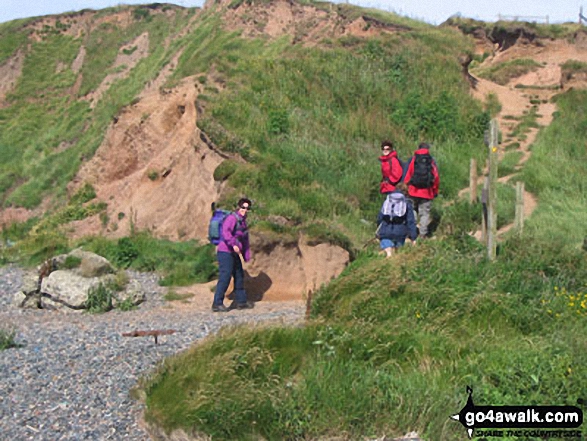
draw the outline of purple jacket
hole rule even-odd
[[[241,217],[238,213],[234,212],[226,217],[222,225],[222,239],[217,247],[217,252],[223,252],[234,253],[233,247],[234,245],[238,246],[246,263],[250,260],[251,256],[250,248],[249,244],[248,227],[246,223],[246,217]],[[238,219],[238,226],[237,223],[237,217]]]

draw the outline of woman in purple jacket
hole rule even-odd
[[[222,238],[217,247],[217,258],[219,265],[219,279],[217,284],[212,307],[212,312],[226,312],[230,309],[224,306],[224,298],[232,277],[234,278],[235,300],[236,309],[248,309],[254,306],[247,301],[247,296],[244,287],[244,272],[240,255],[242,255],[246,263],[250,260],[251,254],[249,245],[248,228],[246,222],[247,213],[251,206],[251,200],[242,197],[238,202],[236,211],[228,215],[223,222],[222,227]]]

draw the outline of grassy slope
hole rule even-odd
[[[6,109],[0,109],[0,154],[4,159],[0,168],[0,191],[5,206],[35,207],[49,194],[57,206],[67,204],[65,187],[80,166],[82,158],[90,157],[102,141],[103,133],[114,116],[136,96],[180,47],[186,47],[169,86],[186,76],[197,74],[204,80],[211,70],[228,85],[220,94],[210,79],[206,85],[206,112],[199,124],[221,149],[239,152],[249,163],[237,167],[228,181],[236,190],[256,199],[256,228],[267,228],[295,235],[299,231],[352,248],[359,247],[371,237],[375,226],[362,223],[361,218],[372,222],[380,203],[377,187],[379,179],[378,144],[383,138],[393,138],[403,158],[407,158],[420,140],[434,141],[434,154],[443,172],[442,197],[451,198],[466,183],[469,158],[483,156],[481,137],[488,115],[468,95],[456,58],[470,47],[468,41],[451,29],[440,30],[390,14],[369,12],[380,20],[411,27],[412,30],[368,40],[350,37],[335,41],[324,41],[321,47],[307,48],[291,44],[290,37],[275,41],[243,39],[236,33],[223,32],[220,17],[213,10],[205,12],[191,33],[165,47],[163,40],[184,26],[188,17],[177,11],[175,19],[164,20],[159,14],[146,19],[135,13],[135,22],[125,30],[104,24],[81,40],[51,32],[27,54],[23,73]],[[80,96],[98,87],[121,46],[147,30],[150,36],[151,54],[133,69],[129,78],[115,82],[93,111],[85,101],[69,96],[75,77],[70,70],[55,71],[57,63],[71,64],[82,43],[87,49]],[[36,255],[35,261],[71,246],[58,231],[59,222],[41,220],[23,248]],[[59,215],[61,224],[96,212],[75,206],[66,210],[71,216]],[[293,221],[294,227],[284,229],[264,220],[270,215],[282,215]],[[11,54],[24,44],[20,38],[1,40],[6,46],[2,53]],[[339,9],[350,19],[363,11],[344,4]],[[19,231],[11,240],[19,239],[33,227],[30,222]],[[21,28],[10,24],[2,35]]]
[[[182,427],[215,435],[219,439],[249,439],[257,432],[269,439],[297,439],[344,432],[352,438],[417,430],[430,439],[463,439],[462,428],[447,419],[464,404],[466,384],[474,386],[476,402],[490,404],[571,404],[587,392],[584,347],[586,261],[577,246],[584,228],[585,188],[571,176],[584,176],[583,145],[585,121],[582,92],[560,98],[561,110],[553,125],[540,136],[522,179],[540,198],[539,212],[529,221],[524,243],[512,239],[503,246],[498,264],[485,263],[483,249],[462,235],[476,220],[477,210],[463,203],[439,211],[445,231],[453,231],[453,238],[404,251],[399,266],[365,253],[336,281],[318,295],[314,308],[315,319],[305,328],[261,330],[233,329],[167,362],[160,375],[147,384],[149,418],[167,428]],[[302,229],[329,222],[323,233],[342,232],[356,245],[373,233],[371,227],[360,227],[359,218],[371,218],[379,207],[377,145],[382,138],[394,138],[403,157],[407,157],[420,139],[431,141],[443,175],[443,196],[450,200],[466,183],[470,156],[481,159],[484,151],[481,134],[488,116],[472,101],[460,76],[457,55],[468,48],[466,40],[453,32],[419,25],[411,31],[369,40],[349,38],[327,42],[323,48],[301,48],[284,41],[244,40],[219,28],[217,16],[205,15],[193,33],[165,48],[161,43],[167,34],[185,24],[186,17],[177,17],[177,22],[141,21],[114,39],[115,28],[100,29],[102,40],[89,38],[88,45],[105,42],[104,51],[89,51],[89,62],[98,71],[110,62],[91,58],[100,54],[112,58],[115,49],[149,28],[153,54],[137,66],[128,79],[115,83],[96,109],[66,96],[75,78],[50,67],[73,61],[81,42],[57,34],[33,46],[10,107],[0,110],[0,183],[5,205],[35,206],[46,194],[65,194],[65,185],[78,167],[81,155],[94,153],[110,120],[152,79],[180,45],[188,45],[174,78],[205,73],[212,64],[229,86],[223,94],[207,83],[207,111],[202,126],[223,149],[238,151],[250,161],[232,174],[229,183],[258,200],[258,218],[276,213],[293,219]],[[85,244],[122,264],[151,269],[156,263],[147,250],[154,250],[168,262],[181,256],[183,272],[192,272],[190,261],[206,260],[202,253],[138,236],[115,244],[96,239]],[[28,240],[29,252],[40,257],[70,245],[52,229],[29,235],[30,225],[14,229]],[[0,57],[7,58],[24,42],[17,23],[0,26]],[[81,89],[92,90],[101,80],[88,75]],[[555,157],[561,169],[574,171],[561,176],[548,159]],[[63,152],[55,148],[65,141],[73,145]],[[49,68],[36,72],[35,63]]]
[[[163,284],[184,285],[213,278],[218,271],[213,264],[213,251],[210,246],[201,247],[193,242],[176,244],[139,234],[114,242],[99,238],[90,238],[72,244],[60,229],[61,225],[104,211],[104,203],[89,202],[96,196],[93,189],[86,187],[68,199],[66,195],[66,185],[76,173],[83,158],[89,158],[101,143],[107,127],[123,107],[131,103],[149,80],[153,79],[179,49],[190,41],[190,36],[172,39],[167,46],[163,42],[181,31],[194,11],[176,10],[172,17],[150,13],[146,8],[133,8],[134,22],[125,30],[106,24],[79,39],[64,36],[55,29],[49,29],[44,40],[31,46],[27,52],[22,74],[13,93],[8,98],[9,106],[0,110],[0,190],[4,206],[36,207],[47,195],[53,198],[55,208],[41,219],[34,218],[24,224],[7,226],[2,232],[3,239],[18,243],[16,247],[1,250],[3,262],[17,260],[24,265],[35,265],[49,257],[77,246],[100,253],[120,267],[149,271],[156,270],[164,275]],[[150,55],[139,62],[127,78],[114,83],[93,110],[81,97],[96,88],[110,71],[120,47],[144,32],[149,32]],[[27,34],[23,27],[28,21],[23,20],[0,25],[0,60],[6,59],[26,46]],[[78,95],[72,97],[71,90],[76,78],[70,69],[56,70],[57,64],[71,65],[82,44],[87,49],[82,71],[83,81]],[[99,11],[98,15],[116,12],[122,8]]]
[[[459,53],[468,49],[467,41],[450,30],[441,31],[419,25],[411,31],[370,39],[346,38],[336,41],[326,41],[324,46],[308,48],[290,44],[289,38],[271,42],[245,40],[221,30],[212,18],[195,33],[193,42],[178,66],[176,76],[183,76],[185,72],[204,71],[213,56],[215,67],[228,82],[229,90],[221,94],[209,83],[205,97],[207,110],[199,125],[224,150],[237,151],[250,162],[236,169],[229,179],[231,186],[257,200],[258,218],[271,214],[284,216],[303,228],[326,219],[357,245],[372,233],[372,227],[361,229],[360,218],[371,219],[380,202],[377,185],[380,178],[377,158],[381,139],[394,139],[402,158],[409,157],[420,140],[434,141],[434,154],[446,178],[441,190],[444,197],[451,199],[466,182],[466,172],[470,157],[481,157],[483,153],[482,133],[488,118],[480,106],[469,97],[456,60]]]
[[[128,28],[122,29],[104,24],[90,34],[76,40],[55,30],[47,34],[43,40],[32,44],[26,55],[22,73],[13,92],[8,98],[10,106],[0,110],[0,191],[4,206],[18,206],[33,208],[39,205],[43,198],[50,195],[55,201],[64,200],[66,185],[76,173],[84,157],[90,157],[101,143],[107,126],[123,106],[130,104],[147,82],[154,77],[171,55],[162,43],[178,27],[184,26],[188,17],[178,11],[174,19],[160,14],[136,19]],[[98,86],[108,73],[120,47],[145,31],[149,32],[151,54],[134,69],[128,78],[115,82],[93,111],[81,97]],[[10,22],[0,27],[0,56],[6,57],[25,47],[26,30]],[[78,96],[71,96],[71,91],[77,76],[69,69],[56,69],[59,64],[70,66],[83,43],[87,51],[82,73],[83,81]],[[66,144],[66,149],[58,148]]]
[[[572,404],[587,392],[587,377],[582,367],[587,360],[583,335],[587,327],[585,282],[587,275],[585,260],[574,254],[558,256],[538,243],[523,242],[534,253],[532,258],[519,251],[521,243],[510,242],[497,264],[487,263],[484,250],[473,241],[455,239],[406,250],[395,263],[367,254],[358,258],[344,274],[319,294],[314,304],[314,319],[305,328],[261,330],[238,328],[225,331],[223,335],[166,361],[165,367],[147,385],[148,418],[166,427],[202,431],[218,439],[251,439],[256,433],[268,439],[310,439],[321,436],[346,434],[350,439],[401,434],[415,429],[426,439],[451,440],[463,439],[463,427],[448,420],[450,413],[460,410],[466,399],[465,386],[473,386],[477,404]]]
[[[559,97],[560,111],[551,126],[540,133],[522,177],[530,191],[538,195],[539,208],[528,222],[523,239],[512,237],[501,245],[497,263],[486,262],[484,249],[464,233],[474,215],[467,203],[443,210],[444,222],[453,222],[453,234],[441,241],[403,250],[394,263],[367,252],[363,254],[337,279],[315,297],[312,319],[304,329],[226,329],[223,334],[167,361],[157,375],[146,381],[148,418],[169,430],[179,428],[209,434],[216,439],[308,439],[331,435],[344,435],[351,439],[399,435],[415,429],[426,439],[453,440],[464,439],[463,427],[447,418],[465,405],[467,384],[473,387],[476,404],[574,404],[587,393],[585,332],[587,327],[587,262],[580,247],[585,231],[586,189],[579,178],[586,175],[584,141],[587,116],[583,110],[587,95],[583,92],[572,92]]]

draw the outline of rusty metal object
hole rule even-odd
[[[122,333],[122,336],[127,337],[135,337],[150,336],[154,336],[155,344],[158,344],[158,337],[162,335],[169,335],[174,334],[177,330],[168,329],[166,330],[143,330],[141,331],[137,330],[130,332],[126,333]]]

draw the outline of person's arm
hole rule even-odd
[[[381,162],[381,166],[382,178],[383,180],[387,181],[391,179],[391,164],[389,160],[385,160]]]
[[[435,162],[433,164],[433,168],[434,182],[432,188],[433,194],[435,198],[438,194],[439,190],[439,185],[440,181],[438,168]]]
[[[236,224],[236,215],[231,214],[226,217],[223,223],[222,228],[222,238],[229,248],[238,253],[240,251],[237,245],[237,241],[234,235],[235,228]]]
[[[392,161],[392,164],[390,174],[390,182],[394,185],[395,185],[400,182],[402,177],[403,173],[402,165],[397,157],[393,157],[391,161]]]

